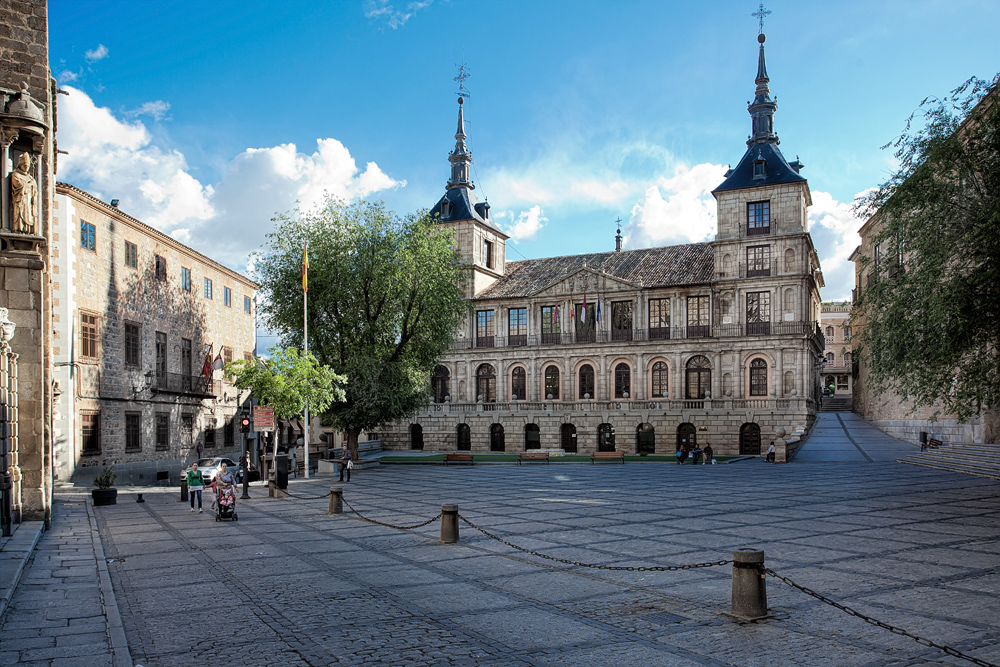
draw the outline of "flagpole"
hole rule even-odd
[[[308,269],[307,246],[307,241],[304,245],[303,268],[303,307],[304,351],[308,353],[308,331],[307,308],[307,273]],[[309,480],[309,408],[307,402],[305,407],[304,444],[304,477]]]

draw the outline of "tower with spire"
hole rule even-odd
[[[455,148],[448,154],[451,170],[444,195],[430,210],[430,214],[441,227],[451,231],[462,261],[471,273],[467,296],[471,297],[493,284],[504,273],[505,257],[505,243],[509,237],[493,224],[488,201],[480,202],[475,193],[475,185],[471,178],[472,152],[467,148],[464,114],[464,96],[457,99],[459,106]]]

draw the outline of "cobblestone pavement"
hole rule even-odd
[[[740,665],[955,665],[968,663],[864,623],[772,579],[768,584],[770,620],[743,624],[729,618],[730,567],[677,572],[613,572],[559,565],[513,550],[463,526],[459,545],[440,545],[438,522],[413,531],[399,531],[344,516],[325,516],[327,500],[269,499],[255,486],[252,500],[241,503],[237,523],[217,523],[212,514],[191,514],[174,493],[147,495],[148,503],[95,508],[133,660],[141,665],[191,665],[221,659],[236,665]],[[794,464],[779,466],[750,461],[718,466],[629,465],[439,466],[390,466],[359,472],[345,488],[345,499],[365,514],[392,523],[414,523],[436,515],[442,503],[458,503],[462,515],[520,545],[563,558],[617,565],[659,565],[695,563],[729,558],[733,548],[763,547],[769,568],[863,612],[998,664],[1000,485],[987,480],[887,463]],[[296,480],[289,490],[299,496],[319,496],[335,481]]]

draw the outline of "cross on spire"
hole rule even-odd
[[[750,15],[759,19],[759,34],[763,34],[763,21],[765,17],[773,12],[764,8],[763,2],[760,2],[759,7],[757,11]]]
[[[459,89],[456,94],[460,97],[469,98],[470,94],[468,90],[464,85],[466,79],[471,76],[463,57],[463,63],[459,67],[459,71],[458,76],[454,77],[453,80],[459,82]]]

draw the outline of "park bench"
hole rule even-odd
[[[470,453],[450,453],[445,455],[444,464],[446,465],[453,462],[466,462],[474,466],[474,455]]]
[[[932,438],[928,441],[926,445],[926,449],[935,449],[941,447],[943,444],[943,442],[937,439]]]
[[[520,465],[522,461],[535,461],[549,463],[549,454],[546,452],[523,452],[518,455],[517,464]]]
[[[595,452],[591,454],[591,462],[592,464],[598,461],[619,461],[624,464],[624,451],[615,451],[613,452]]]

